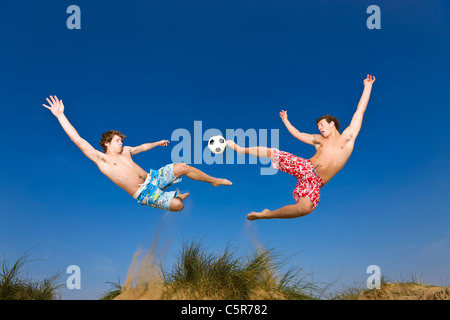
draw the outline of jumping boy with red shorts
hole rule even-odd
[[[280,116],[287,129],[294,137],[303,142],[314,146],[317,152],[311,159],[304,159],[289,153],[272,148],[262,147],[256,147],[244,148],[239,146],[231,140],[227,140],[227,145],[239,154],[249,154],[260,157],[269,157],[272,161],[272,167],[290,174],[297,178],[297,183],[293,192],[293,196],[296,204],[288,205],[275,210],[264,209],[260,212],[252,212],[247,215],[248,220],[279,218],[294,218],[304,216],[312,212],[320,202],[320,190],[335,174],[341,170],[349,158],[353,150],[355,140],[361,128],[364,114],[367,107],[375,77],[369,75],[363,80],[364,90],[350,124],[340,135],[339,131],[340,127],[338,119],[328,114],[317,119],[316,123],[321,134],[309,134],[300,132],[288,120],[287,111],[281,110]]]

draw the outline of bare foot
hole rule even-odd
[[[271,211],[267,209],[265,209],[261,212],[252,212],[247,215],[247,219],[250,220],[255,220],[267,218],[267,214]]]
[[[178,193],[177,198],[180,198],[181,201],[183,201],[191,194],[187,193],[182,193],[184,194],[179,194]]]
[[[220,185],[232,185],[232,182],[226,179],[220,179],[218,178],[213,182],[210,183],[215,187],[219,186]]]
[[[237,145],[234,141],[230,140],[227,140],[227,146],[233,149],[239,154],[244,154],[244,148],[241,147]]]

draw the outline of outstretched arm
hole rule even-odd
[[[93,148],[87,141],[80,137],[80,136],[74,127],[73,127],[64,114],[64,106],[62,100],[60,100],[55,96],[50,96],[50,100],[49,98],[46,99],[50,106],[43,104],[43,106],[50,110],[52,113],[58,120],[64,130],[69,137],[81,150],[88,158],[97,163],[97,160],[101,159],[101,153]]]
[[[358,104],[357,109],[352,118],[350,125],[344,130],[343,134],[346,133],[350,139],[355,139],[357,136],[361,128],[364,114],[366,110],[369,100],[372,88],[372,84],[375,82],[376,78],[368,74],[366,78],[363,82],[364,88],[362,95]]]
[[[280,116],[283,122],[290,133],[297,139],[303,142],[308,144],[315,145],[319,143],[320,136],[315,134],[311,134],[303,133],[298,130],[292,125],[288,119],[287,112],[288,111],[283,110],[280,112]]]
[[[131,155],[134,155],[138,153],[147,151],[157,146],[167,146],[168,142],[169,143],[171,142],[167,140],[162,140],[160,141],[151,143],[147,143],[134,147],[130,147],[129,146]]]

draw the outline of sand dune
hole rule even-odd
[[[387,283],[382,285],[380,289],[364,290],[359,293],[357,300],[450,300],[450,287],[430,286],[417,284],[401,283]]]

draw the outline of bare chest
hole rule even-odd
[[[350,156],[353,150],[354,142],[344,139],[338,139],[334,141],[325,141],[316,147],[316,153],[311,160],[315,166],[320,163],[321,167],[329,167],[333,170],[340,168],[346,163]]]
[[[130,167],[130,168],[134,167],[135,164],[130,155],[126,154],[120,154],[122,155],[112,156],[105,156],[103,159],[103,164],[104,162],[107,166],[111,166],[113,170],[114,169],[118,169]]]
[[[146,172],[135,163],[132,159],[130,154],[125,153],[115,156],[111,156],[105,155],[99,165],[99,169],[105,174],[109,176],[116,176],[136,175],[143,176],[145,179]]]
[[[343,139],[341,140],[326,142],[322,143],[317,149],[318,153],[319,151],[321,152],[332,155],[332,156],[345,157],[346,155],[350,155],[353,149],[353,143],[349,143],[351,142]]]

